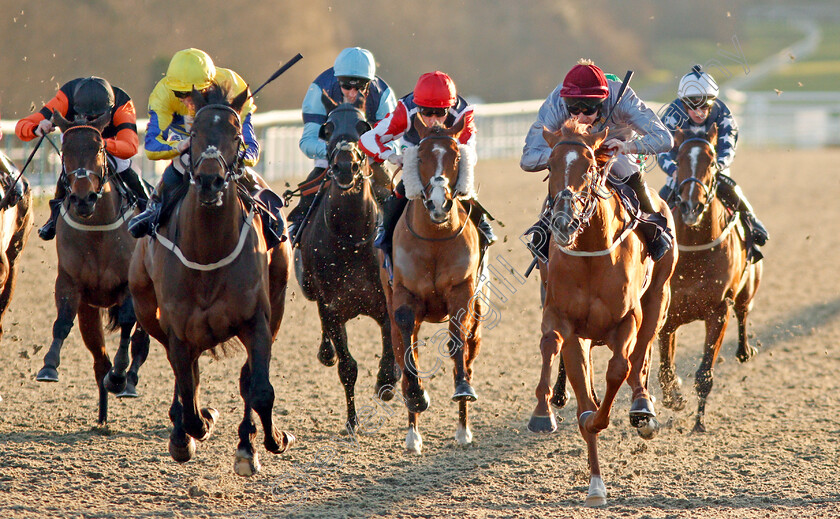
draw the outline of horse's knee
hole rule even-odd
[[[60,317],[54,322],[53,331],[53,337],[62,340],[66,339],[70,332],[73,326],[73,320]]]
[[[626,379],[630,371],[630,364],[629,359],[619,356],[610,359],[606,375],[607,380],[622,382]]]
[[[540,349],[543,355],[544,356],[549,355],[554,356],[559,353],[560,337],[559,333],[556,331],[552,331],[543,335],[540,342]]]
[[[272,409],[275,397],[274,390],[270,383],[266,383],[263,387],[251,387],[250,403],[252,408],[259,414],[267,410]]]

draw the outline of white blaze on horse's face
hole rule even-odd
[[[448,212],[445,207],[449,190],[448,180],[444,175],[444,167],[443,160],[448,150],[449,149],[441,145],[435,145],[432,150],[437,160],[435,173],[432,179],[430,180],[431,192],[428,199],[431,203],[430,211],[433,222],[438,223],[444,223],[448,218]]]
[[[564,159],[566,164],[565,173],[565,183],[567,187],[569,185],[570,171],[571,166],[573,162],[579,158],[579,154],[574,150],[569,150],[566,155]]]

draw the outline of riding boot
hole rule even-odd
[[[476,204],[472,209],[470,218],[476,226],[479,232],[480,246],[482,249],[491,245],[497,241],[497,239],[490,222],[485,212],[481,211]]]
[[[144,181],[133,167],[130,167],[117,173],[117,176],[134,195],[137,201],[137,205],[141,211],[144,211],[148,202],[150,195]]]
[[[659,192],[659,196],[670,206],[672,205],[673,199],[675,195],[675,189],[671,184],[666,182],[666,184],[661,188]]]
[[[657,225],[651,222],[639,221],[639,229],[645,238],[650,256],[655,261],[659,260],[666,252],[672,248],[672,244],[669,236],[662,232]],[[640,173],[635,173],[625,179],[626,184],[632,188],[639,201],[641,210],[648,214],[658,213],[654,206],[649,194],[646,184]]]
[[[37,231],[40,238],[46,241],[52,240],[55,236],[57,219],[59,215],[59,210],[66,195],[66,191],[63,179],[63,172],[59,177],[59,178],[56,188],[55,195],[53,199],[49,201],[50,215],[46,223]]]
[[[372,162],[370,166],[371,170],[371,181],[373,195],[379,207],[382,207],[385,202],[392,192],[393,188],[391,178],[389,174],[381,163]]]
[[[392,252],[392,241],[393,233],[403,211],[409,200],[404,196],[399,196],[395,194],[386,199],[382,209],[382,222],[377,228],[377,234],[374,241],[374,246],[382,250],[390,256]]]
[[[753,242],[758,246],[763,246],[769,238],[769,233],[761,221],[756,218],[752,207],[740,188],[731,177],[719,174],[716,193],[726,208],[732,211],[738,211],[741,216],[741,220],[745,227],[749,229]]]

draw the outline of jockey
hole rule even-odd
[[[161,209],[170,199],[174,190],[185,181],[186,168],[180,156],[190,150],[190,130],[195,111],[195,106],[191,96],[192,90],[204,91],[217,84],[232,98],[240,94],[249,86],[235,71],[216,67],[208,54],[198,49],[192,48],[176,52],[170,62],[166,74],[157,84],[150,95],[148,108],[149,120],[145,137],[145,151],[148,158],[154,160],[173,160],[166,168],[158,185],[145,211],[129,221],[129,230],[136,239],[153,233],[159,222]],[[252,113],[257,109],[252,99],[248,98],[242,108],[242,137],[246,148],[240,153],[245,166],[241,180],[250,191],[259,188],[270,190],[264,180],[249,167],[258,163],[260,149],[252,123]]]
[[[358,47],[350,47],[341,51],[334,62],[334,66],[321,73],[309,87],[302,104],[302,111],[304,127],[299,145],[304,154],[315,160],[315,167],[301,185],[312,185],[322,175],[328,166],[327,144],[319,138],[319,130],[327,119],[327,110],[322,101],[322,89],[336,102],[355,103],[359,95],[366,97],[365,114],[368,121],[373,125],[388,115],[396,105],[396,99],[389,85],[382,79],[376,75],[376,66],[372,52]],[[381,206],[389,193],[390,177],[381,163],[371,162],[374,195]],[[314,191],[310,193],[301,195],[298,205],[289,215],[289,233],[293,237],[317,195]]]
[[[56,111],[71,122],[82,120],[86,122],[94,121],[106,113],[110,113],[110,122],[102,131],[109,168],[115,172],[117,177],[136,196],[140,209],[145,209],[149,196],[144,183],[130,160],[138,151],[139,140],[136,127],[136,112],[132,99],[121,89],[110,85],[105,79],[93,76],[73,79],[61,86],[55,96],[40,110],[18,121],[15,132],[22,141],[29,141],[53,131],[52,115]],[[59,209],[66,194],[64,171],[60,171],[54,199],[50,201],[50,218],[37,232],[42,239],[49,240],[54,238]]]
[[[769,238],[769,233],[761,222],[755,216],[752,207],[740,188],[730,176],[730,167],[734,159],[738,135],[738,127],[729,109],[724,102],[718,99],[719,88],[713,78],[698,65],[695,65],[689,73],[681,78],[678,88],[678,98],[671,103],[666,110],[663,119],[664,124],[673,132],[677,128],[684,130],[690,136],[705,137],[713,124],[717,124],[718,134],[716,148],[717,186],[716,193],[723,204],[731,211],[740,213],[742,222],[749,231],[756,246],[763,246]],[[658,162],[663,171],[668,175],[668,179],[660,194],[666,201],[673,197],[676,187],[676,179],[678,146],[666,152],[658,155]]]
[[[534,172],[546,169],[551,151],[543,136],[543,127],[556,132],[569,119],[574,119],[581,123],[596,126],[599,131],[608,127],[613,134],[618,130],[628,128],[637,134],[633,140],[624,141],[620,139],[608,137],[603,146],[617,153],[617,158],[610,170],[610,175],[632,188],[639,200],[641,210],[649,214],[657,212],[642,175],[639,156],[668,151],[673,145],[672,136],[653,111],[638,98],[632,89],[628,87],[619,101],[618,96],[622,82],[607,78],[601,69],[588,60],[582,59],[566,74],[562,84],[558,85],[541,106],[536,120],[528,132],[519,167],[525,171]],[[639,229],[645,237],[650,255],[656,261],[672,247],[672,239],[670,235],[653,223],[639,221]],[[605,120],[613,106],[613,110],[609,120]]]
[[[437,71],[421,75],[413,91],[400,99],[395,109],[372,129],[361,136],[360,145],[364,152],[378,162],[388,161],[398,166],[402,166],[403,157],[397,154],[391,144],[401,137],[405,143],[416,146],[420,141],[419,136],[414,126],[414,117],[421,117],[427,126],[440,125],[450,128],[463,118],[465,122],[464,129],[458,138],[458,143],[475,149],[477,131],[475,125],[472,105],[468,104],[464,98],[457,94],[455,84],[447,74]],[[393,231],[408,201],[405,195],[404,183],[400,181],[393,193],[386,201],[383,207],[383,219],[374,242],[376,247],[384,250],[387,255],[391,253]],[[489,246],[497,240],[483,210],[471,211],[484,245]]]

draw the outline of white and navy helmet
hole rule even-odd
[[[703,71],[701,65],[694,65],[689,73],[682,77],[679,83],[678,92],[678,97],[691,108],[697,108],[704,105],[711,105],[717,97],[719,93],[719,87],[711,75]]]

